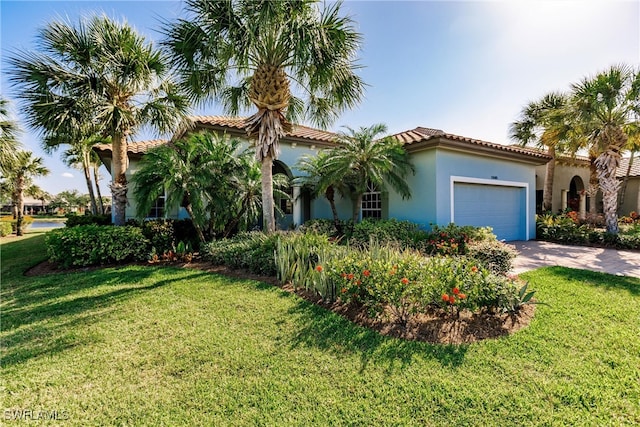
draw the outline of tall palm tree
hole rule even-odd
[[[17,151],[15,160],[6,171],[7,179],[11,182],[15,197],[17,208],[17,218],[16,229],[18,237],[22,235],[22,231],[24,204],[24,197],[25,191],[32,183],[33,178],[49,175],[49,170],[43,165],[43,159],[39,157],[33,157],[33,153],[29,151]]]
[[[615,65],[593,77],[584,78],[578,83],[572,85],[572,107],[577,125],[587,140],[592,150],[599,154],[595,161],[599,184],[603,194],[604,215],[608,232],[618,234],[617,207],[618,192],[621,182],[615,177],[622,151],[626,148],[628,138],[625,127],[637,120],[636,116],[640,111],[640,73],[634,71],[631,67],[623,65]]]
[[[337,191],[343,198],[350,195],[342,176],[332,176],[328,167],[331,157],[330,153],[325,151],[313,156],[306,155],[300,158],[295,168],[304,174],[294,178],[294,184],[299,185],[309,191],[313,197],[324,196],[329,203],[333,216],[334,226],[339,235],[343,234],[342,224],[339,217],[335,202],[335,195]]]
[[[88,123],[96,124],[104,136],[111,137],[113,157],[111,190],[114,203],[114,223],[124,225],[127,200],[127,140],[143,126],[148,125],[160,132],[173,131],[187,110],[187,100],[181,96],[168,76],[170,71],[167,60],[160,51],[138,34],[127,24],[114,21],[103,15],[81,19],[77,25],[56,21],[49,23],[38,35],[39,52],[16,52],[9,58],[12,82],[20,88],[19,96],[23,99],[30,126],[40,130],[46,136],[54,136],[74,127],[81,128]]]
[[[336,119],[338,114],[360,102],[365,84],[355,73],[358,67],[355,61],[361,38],[349,17],[340,16],[341,2],[327,4],[320,9],[318,0],[285,0],[281,1],[233,0],[218,1],[198,0],[186,0],[187,18],[165,24],[166,45],[179,72],[183,85],[194,100],[218,99],[231,115],[254,106],[258,111],[246,120],[246,130],[251,138],[255,138],[256,156],[261,163],[263,214],[265,228],[269,233],[275,230],[272,172],[273,160],[278,157],[279,141],[291,128],[291,123],[307,118],[320,127],[325,127]]]
[[[510,125],[509,132],[511,138],[523,146],[532,144],[540,148],[546,149],[551,159],[546,165],[545,182],[543,192],[543,211],[552,211],[553,185],[555,172],[556,154],[558,149],[562,150],[563,139],[567,137],[568,129],[565,110],[568,98],[565,94],[557,92],[551,92],[537,101],[531,102],[522,109],[519,119]]]
[[[329,175],[344,183],[351,197],[353,210],[352,217],[354,223],[358,221],[364,193],[366,193],[368,186],[372,185],[380,191],[384,191],[388,184],[404,198],[410,198],[411,194],[409,186],[405,179],[406,175],[415,172],[414,167],[410,162],[408,154],[400,142],[391,137],[376,138],[380,135],[386,133],[387,129],[384,124],[377,124],[367,128],[363,127],[357,131],[350,128],[339,134],[337,147],[331,150],[327,166]]]
[[[5,167],[12,161],[15,160],[15,154],[20,146],[17,136],[19,132],[19,128],[16,122],[9,117],[8,106],[8,100],[0,97],[0,172],[4,171]]]

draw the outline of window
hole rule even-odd
[[[377,190],[373,184],[369,183],[367,187],[367,191],[363,194],[361,210],[362,210],[362,218],[382,219],[382,196],[381,192]]]
[[[163,218],[165,213],[165,196],[163,195],[157,198],[151,208],[149,213],[147,217],[150,218]]]

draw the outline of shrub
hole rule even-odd
[[[337,231],[334,224],[334,221],[329,219],[314,219],[305,222],[298,230],[304,233],[320,234],[330,236],[337,236]],[[347,229],[346,228],[346,222],[342,221],[343,230]]]
[[[3,216],[0,220],[0,222],[9,224],[11,228],[11,232],[6,234],[16,233],[17,225],[17,220],[10,216]],[[24,215],[22,218],[23,222],[22,223],[22,232],[24,233],[28,227],[32,224],[34,220],[32,216]]]
[[[203,255],[204,258],[215,264],[227,266],[234,269],[246,269],[253,273],[266,275],[275,276],[277,271],[275,261],[275,251],[277,246],[278,238],[283,233],[275,233],[268,235],[261,232],[252,232],[248,233],[240,233],[232,238],[217,240],[207,244],[204,246]]]
[[[92,224],[97,225],[111,225],[111,215],[107,214],[89,215],[85,215],[67,214],[65,224],[66,227],[73,227],[83,225],[88,225]]]
[[[324,283],[314,283],[314,277],[313,272],[321,256],[331,245],[326,235],[313,233],[295,233],[283,234],[277,242],[275,256],[275,260],[278,278],[282,283],[291,283],[296,287],[302,287],[306,289],[316,289],[320,295],[326,298],[327,290]]]
[[[11,234],[13,229],[12,226],[11,222],[10,222],[3,220],[1,221],[0,222],[0,237],[4,237]]]
[[[354,246],[364,246],[370,243],[372,239],[378,242],[385,243],[397,243],[400,247],[407,248],[411,248],[415,246],[415,235],[419,232],[419,228],[417,224],[407,221],[400,221],[395,219],[383,220],[375,220],[366,219],[354,225],[353,230],[349,238],[349,243]]]
[[[73,266],[84,266],[137,261],[143,261],[147,259],[151,248],[150,242],[144,236],[139,228],[128,226],[120,227],[88,225],[56,230],[46,233],[45,242],[50,261],[57,263],[66,268]]]
[[[517,255],[516,250],[511,246],[495,240],[484,240],[486,241],[472,242],[468,245],[467,252],[468,257],[476,260],[480,265],[497,275],[506,275],[513,267],[513,261]]]

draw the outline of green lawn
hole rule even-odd
[[[210,425],[626,425],[640,424],[640,280],[560,268],[542,269],[525,275],[548,306],[538,306],[533,324],[510,337],[463,346],[441,346],[384,338],[279,289],[253,281],[232,279],[195,270],[155,267],[129,267],[29,278],[18,273],[44,257],[41,234],[34,233],[21,241],[2,239],[2,399],[4,424],[12,424],[8,410],[29,410],[66,417],[65,425],[147,425],[151,426]]]

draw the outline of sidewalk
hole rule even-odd
[[[508,242],[515,247],[519,254],[514,261],[514,272],[517,274],[544,266],[559,266],[589,270],[617,275],[636,277],[640,278],[640,252],[578,246],[563,245],[554,243],[530,240],[532,241],[524,241]]]

